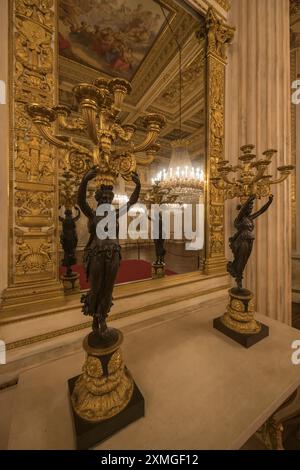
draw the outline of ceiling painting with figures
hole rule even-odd
[[[119,76],[131,80],[137,70],[155,42],[166,22],[160,6],[152,0],[100,0],[59,0],[59,49],[60,55],[113,76]],[[166,15],[170,14],[166,9]]]

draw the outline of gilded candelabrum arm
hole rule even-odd
[[[145,119],[145,126],[147,127],[148,133],[145,139],[141,144],[137,145],[133,145],[132,151],[135,153],[144,151],[146,150],[155,143],[159,135],[161,130],[165,125],[166,121],[164,116],[160,114],[149,114]]]
[[[90,150],[81,144],[78,144],[80,143],[74,141],[73,138],[70,138],[69,140],[68,147],[70,151],[70,153],[76,153],[88,156],[92,161],[94,157],[94,152],[91,150]]]
[[[152,155],[152,156],[149,155],[145,157],[140,156],[136,156],[135,158],[137,163],[138,164],[142,166],[147,166],[151,164],[154,160],[155,158],[156,157]]]
[[[251,168],[255,168],[257,171],[253,181],[254,183],[257,182],[263,178],[267,169],[271,162],[271,160],[259,160],[258,162],[252,163]]]
[[[57,121],[60,127],[61,128],[68,131],[82,131],[86,130],[86,126],[84,120],[80,118],[72,118],[70,117],[71,113],[71,110],[66,106],[62,105],[59,105],[53,108],[53,109],[57,117]]]
[[[81,112],[84,120],[86,124],[86,127],[87,133],[94,145],[98,145],[99,143],[97,128],[96,117],[97,119],[97,114],[95,109],[90,107],[82,107]]]
[[[60,136],[58,137],[52,134],[47,127],[40,124],[35,124],[40,133],[43,138],[56,147],[68,150],[72,153],[77,153],[86,155],[92,158],[93,154],[89,149],[77,143],[71,138]]]
[[[73,88],[73,91],[78,101],[81,114],[86,125],[86,129],[89,137],[95,145],[98,145],[99,141],[97,133],[97,117],[99,110],[99,105],[104,99],[103,95],[101,91],[97,86],[89,84],[81,83]]]
[[[125,125],[121,126],[115,123],[112,127],[112,132],[113,132],[122,140],[126,142],[129,142],[132,138],[136,128],[134,125]]]
[[[224,182],[228,184],[226,185],[232,186],[236,184],[235,180],[233,181],[231,181],[229,180],[227,174],[230,172],[226,172],[226,174],[223,170],[221,173],[221,176]]]
[[[136,157],[136,161],[139,165],[146,166],[150,165],[155,159],[157,154],[160,149],[160,145],[156,143],[147,148],[146,155],[145,157],[137,156]]]
[[[160,132],[154,131],[149,131],[146,138],[141,144],[137,145],[133,145],[133,147],[132,149],[133,153],[141,152],[147,150],[148,147],[155,143],[158,137],[159,133]]]
[[[40,124],[35,123],[35,124],[41,135],[41,136],[51,144],[59,148],[67,149],[69,148],[68,141],[69,139],[62,136],[58,137],[52,134],[47,126],[44,126]]]
[[[55,111],[51,108],[46,107],[38,104],[30,104],[27,109],[30,116],[33,122],[37,128],[43,138],[56,147],[81,153],[85,154],[90,155],[90,151],[84,147],[79,144],[75,142],[70,138],[66,136],[58,136],[54,135],[51,131],[51,124],[55,121],[57,116]]]
[[[270,186],[271,185],[278,184],[286,180],[291,173],[294,168],[294,166],[290,165],[286,165],[288,166],[283,166],[278,168],[278,172],[279,171],[281,175],[280,178],[277,179],[273,181],[269,181]]]

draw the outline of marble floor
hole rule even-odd
[[[199,269],[199,265],[201,258],[201,252],[197,251],[186,251],[183,243],[175,243],[171,241],[167,241],[165,247],[167,252],[165,257],[166,267],[170,270],[178,274],[180,274],[197,271]],[[155,260],[155,249],[153,245],[145,245],[137,243],[134,247],[132,244],[122,247],[122,259],[126,260],[131,259],[144,260],[151,263]],[[82,263],[82,252],[78,252],[77,256],[78,262]]]

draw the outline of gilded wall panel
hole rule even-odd
[[[216,14],[215,10],[210,8],[207,13],[205,30],[198,33],[199,40],[206,36],[207,44],[207,81],[206,85],[207,93],[207,160],[206,227],[205,256],[203,269],[206,274],[215,272],[224,271],[226,267],[225,250],[224,209],[224,198],[222,192],[216,189],[210,182],[211,177],[216,176],[217,168],[217,163],[224,158],[225,120],[225,82],[226,60],[226,47],[232,41],[234,34],[234,29],[223,22]]]
[[[27,113],[27,104],[35,102],[53,106],[56,95],[55,57],[56,25],[55,21],[56,5],[55,0],[15,0],[10,3],[10,100],[11,104],[10,111],[10,230],[11,242],[9,246],[9,286],[2,296],[2,308],[14,304],[14,297],[20,304],[22,296],[27,297],[34,292],[37,300],[40,292],[44,300],[48,281],[52,297],[55,298],[54,285],[57,284],[57,292],[62,292],[57,277],[57,170],[56,157],[52,149],[40,136]],[[15,289],[20,286],[20,292]]]

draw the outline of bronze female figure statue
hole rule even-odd
[[[254,220],[265,212],[267,211],[273,200],[273,195],[269,196],[269,200],[261,209],[254,213],[252,213],[256,196],[254,195],[249,197],[245,204],[237,206],[239,213],[234,222],[234,225],[237,231],[229,240],[231,249],[235,258],[232,262],[228,262],[227,269],[231,276],[235,278],[239,290],[242,290],[243,273],[252,251],[253,245],[255,238],[253,234],[254,226]]]
[[[83,310],[83,314],[93,316],[93,332],[89,336],[89,346],[95,346],[108,347],[116,342],[118,335],[117,331],[107,327],[106,320],[112,305],[112,294],[121,259],[121,251],[118,238],[119,226],[118,221],[120,216],[126,213],[138,200],[141,186],[138,174],[132,172],[132,179],[136,186],[134,191],[131,196],[129,202],[119,210],[116,210],[116,238],[112,238],[100,239],[97,235],[96,230],[98,223],[106,216],[98,216],[94,210],[89,206],[86,195],[88,182],[97,176],[97,168],[95,167],[86,173],[81,182],[78,192],[78,203],[81,210],[88,219],[88,224],[90,236],[89,240],[86,246],[84,256],[87,279],[90,284],[90,291],[86,294],[82,296]],[[114,197],[113,187],[101,185],[96,191],[95,196],[98,207],[103,204],[111,205]]]
[[[76,227],[76,223],[80,217],[80,212],[79,208],[75,206],[75,208],[77,215],[73,218],[72,209],[66,208],[64,213],[64,217],[59,216],[59,219],[62,224],[62,231],[60,236],[60,240],[64,253],[64,257],[62,261],[62,266],[65,266],[67,268],[66,277],[72,277],[72,266],[76,264],[76,250],[78,242]]]
[[[159,226],[159,236],[158,238],[154,240],[156,255],[156,264],[164,264],[164,259],[166,252],[165,247],[164,249],[165,241],[165,234],[163,231],[163,224],[162,215],[163,214],[159,213],[159,218],[158,222]]]
[[[166,250],[164,246],[165,244],[165,239],[166,237],[164,232],[163,231],[163,221],[161,212],[159,212],[159,213],[154,220],[149,216],[148,215],[148,219],[154,224],[158,223],[158,238],[154,238],[155,251],[156,255],[156,259],[155,264],[158,265],[164,265],[164,259],[166,252]]]

